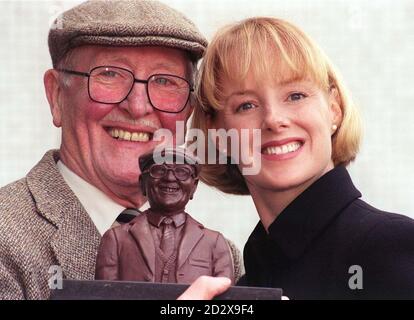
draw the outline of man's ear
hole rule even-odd
[[[58,72],[53,69],[49,69],[44,75],[44,85],[47,98],[50,108],[53,119],[53,122],[56,127],[61,127],[62,123],[62,107],[60,101],[61,90],[61,86],[60,82],[58,78]]]
[[[187,108],[185,110],[186,114],[185,117],[185,123],[187,123],[193,112],[196,104],[196,99],[194,94],[192,93],[191,92],[189,99]]]
[[[199,180],[197,177],[194,181],[194,185],[190,195],[190,200],[192,200],[195,192],[197,188]]]
[[[329,102],[330,104],[331,119],[332,125],[335,125],[336,127],[340,127],[343,117],[343,113],[341,107],[342,103],[338,90],[334,85],[330,90]]]

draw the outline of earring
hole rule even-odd
[[[334,132],[337,131],[338,127],[337,125],[333,125],[332,128],[332,129]]]

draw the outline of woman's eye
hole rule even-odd
[[[239,105],[236,110],[236,112],[240,112],[245,111],[256,108],[256,106],[252,103],[244,103],[240,105]]]
[[[307,97],[305,94],[297,92],[290,94],[287,99],[289,101],[297,101]]]

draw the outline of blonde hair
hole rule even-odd
[[[208,120],[214,119],[217,111],[223,109],[223,80],[238,81],[245,78],[248,73],[252,72],[254,77],[257,81],[276,80],[280,82],[307,79],[312,80],[327,92],[333,89],[337,89],[339,102],[343,117],[338,129],[332,138],[332,159],[335,166],[347,165],[354,160],[359,149],[362,132],[359,113],[344,85],[339,74],[327,57],[321,50],[308,36],[295,26],[288,22],[280,19],[263,17],[257,17],[244,20],[223,28],[217,33],[208,47],[201,66],[197,89],[197,101],[191,127],[201,129],[207,138],[208,126]],[[202,181],[226,193],[239,194],[249,194],[246,184],[236,165],[230,163],[226,165],[204,165],[200,177]]]

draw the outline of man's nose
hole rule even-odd
[[[175,181],[178,179],[175,176],[173,169],[169,168],[166,173],[164,178],[169,181]]]
[[[153,113],[154,109],[151,104],[147,92],[147,88],[145,83],[134,83],[134,84],[129,94],[125,100],[119,105],[120,108],[126,111],[134,118],[140,118],[148,114]]]

